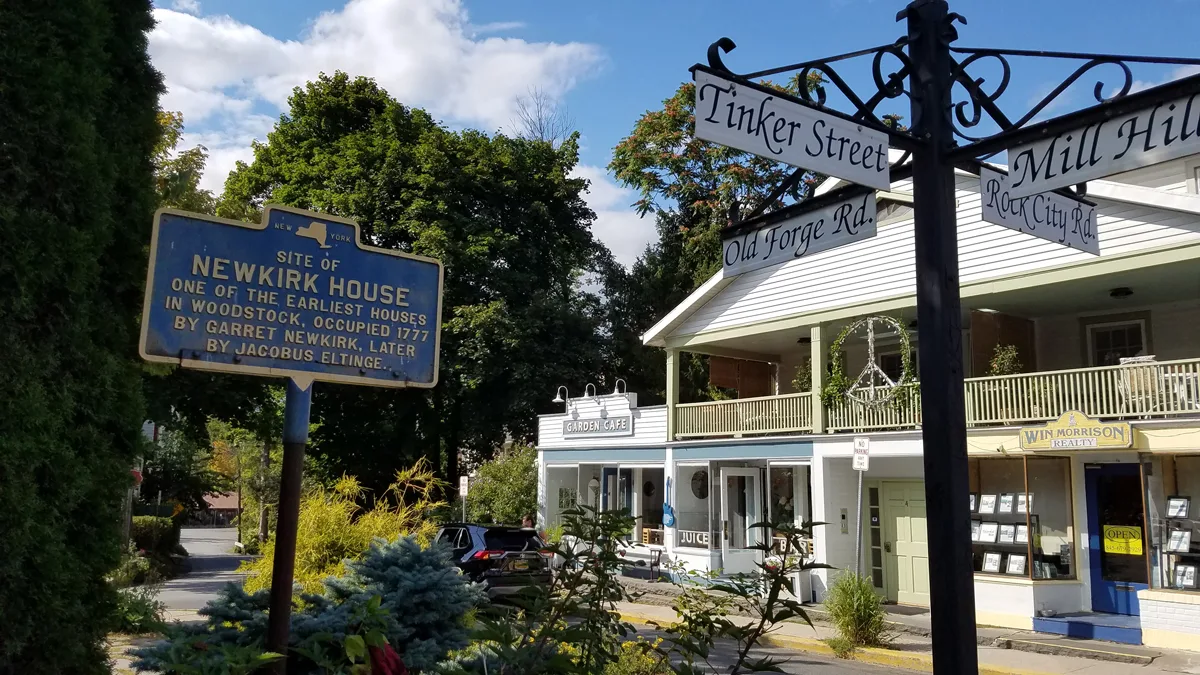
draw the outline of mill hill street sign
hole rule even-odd
[[[140,348],[143,359],[197,369],[292,378],[302,383],[318,380],[389,387],[433,387],[437,381],[442,271],[439,261],[362,245],[355,223],[320,214],[268,205],[259,225],[169,210],[157,213],[153,230]]]
[[[983,220],[1059,244],[1095,255],[1100,253],[1095,211],[1095,205],[1052,192],[1043,193],[1021,198],[1012,198],[1009,178],[1006,174],[981,165],[980,178],[980,188]]]
[[[1008,154],[1011,171],[1011,193],[1014,199],[1073,185],[1200,152],[1200,93],[1155,104],[1135,112],[1068,130],[1043,139],[1009,149]]]
[[[888,136],[884,133],[781,97],[779,92],[745,83],[734,83],[696,65],[693,70],[696,89],[695,117],[696,137],[774,160],[882,190],[889,190]]]
[[[876,194],[872,189],[856,187],[802,203],[800,209],[788,212],[796,214],[781,220],[772,215],[762,219],[763,225],[755,227],[753,221],[748,221],[731,236],[723,236],[723,267],[726,274],[739,274],[775,265],[876,236],[877,203]]]

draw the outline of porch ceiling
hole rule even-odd
[[[1139,310],[1148,306],[1190,300],[1200,300],[1200,260],[1186,260],[1113,273],[1064,281],[1049,285],[988,293],[975,293],[962,299],[964,326],[969,322],[969,311],[973,309],[990,309],[1025,318],[1094,313],[1100,314]],[[799,339],[809,337],[809,327],[740,336],[705,346],[765,354],[786,354],[808,349],[808,344],[798,344]],[[916,319],[915,300],[901,309],[885,312],[908,323]],[[1131,289],[1133,295],[1123,298],[1111,298],[1110,290],[1123,287]],[[842,321],[828,326],[825,339],[829,340],[848,322]],[[696,351],[704,352],[704,347],[697,347]]]

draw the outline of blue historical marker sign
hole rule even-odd
[[[356,223],[309,211],[268,205],[260,225],[165,209],[155,215],[140,345],[142,358],[199,369],[293,378],[305,388],[313,380],[391,387],[433,387],[437,382],[443,266],[435,260],[361,244]]]

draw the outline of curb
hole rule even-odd
[[[933,672],[932,656],[924,653],[903,652],[879,648],[865,647],[856,650],[850,660],[869,664],[900,668],[922,672]],[[821,639],[786,636],[776,634],[762,637],[761,643],[768,646],[789,649],[806,653],[824,656],[835,656],[834,651]],[[1022,669],[980,664],[979,675],[1062,675],[1057,673],[1039,672]],[[620,612],[620,618],[627,622],[642,625],[651,625],[659,620],[655,618],[634,613]]]

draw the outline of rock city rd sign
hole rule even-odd
[[[1135,112],[1090,124],[1008,150],[1012,197],[1018,198],[1073,185],[1200,152],[1200,93],[1162,102]]]
[[[980,167],[980,187],[983,220],[1059,244],[1095,255],[1100,253],[1096,224],[1095,205],[1052,192],[1043,193],[1021,198],[1012,198],[1008,175],[986,167]]]
[[[697,66],[692,70],[696,88],[695,116],[696,137],[757,155],[881,190],[890,189],[890,172],[888,160],[889,137],[884,133],[773,94],[767,89],[730,81]]]
[[[875,192],[869,188],[855,189],[853,196],[836,200],[777,222],[766,222],[763,226],[723,239],[723,267],[726,274],[739,274],[775,265],[876,236],[877,201]]]
[[[198,369],[292,378],[301,384],[317,380],[390,387],[433,387],[437,380],[442,278],[441,262],[360,244],[357,224],[316,213],[271,205],[258,225],[169,210],[155,214],[140,344],[142,358]]]

